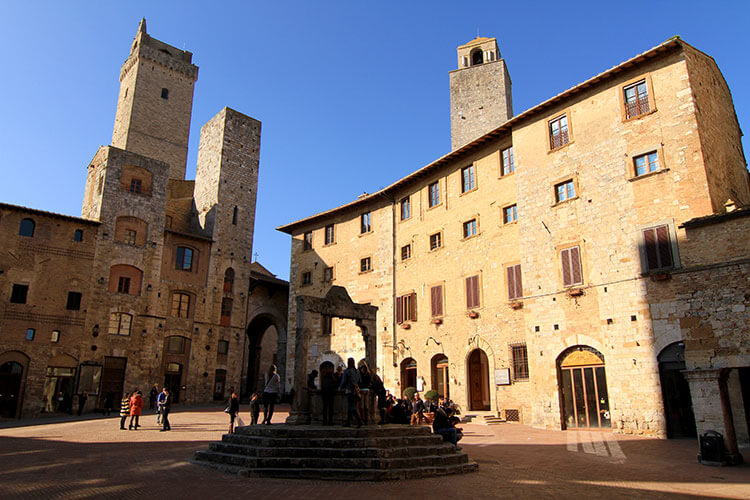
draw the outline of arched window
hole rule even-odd
[[[471,61],[472,66],[482,64],[483,62],[483,54],[482,50],[477,48],[471,53]]]
[[[118,312],[110,314],[109,334],[114,335],[118,335],[129,336],[131,332],[132,316],[131,314]]]
[[[234,278],[235,274],[233,268],[229,268],[225,271],[224,282],[224,292],[229,293],[233,293],[233,288]]]
[[[31,218],[26,218],[21,221],[19,229],[19,235],[27,237],[34,237],[35,223]]]
[[[184,354],[186,346],[186,341],[185,337],[177,336],[171,336],[166,339],[166,352],[174,354]]]
[[[123,264],[120,264],[110,267],[109,290],[111,292],[120,293],[138,296],[140,294],[142,278],[142,271],[134,266]]]

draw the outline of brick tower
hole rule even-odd
[[[142,19],[131,47],[130,54],[121,68],[120,77],[120,88],[112,140],[113,146],[165,162],[170,165],[169,178],[184,180],[194,86],[199,69],[191,63],[192,53],[181,50],[151,37],[146,32],[146,21]]]
[[[513,116],[511,88],[511,81],[505,62],[502,58],[495,38],[476,37],[477,38],[457,48],[459,69],[450,72],[451,118],[451,137],[453,150],[490,131]]]

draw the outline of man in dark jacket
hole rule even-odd
[[[347,421],[344,426],[351,426],[352,415],[357,419],[357,427],[361,427],[362,421],[356,410],[356,404],[359,397],[359,393],[360,374],[356,367],[354,358],[348,358],[347,364],[347,368],[344,372],[338,389],[345,391],[347,402]]]
[[[171,396],[168,390],[165,386],[162,392],[159,397],[159,402],[161,406],[161,415],[163,428],[161,430],[162,432],[171,430],[171,428],[168,417],[169,413],[171,409]]]

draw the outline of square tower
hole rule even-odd
[[[452,150],[457,149],[474,139],[492,130],[513,116],[511,89],[511,82],[505,62],[501,57],[495,38],[479,37],[457,48],[459,69],[450,72],[451,118],[451,128]]]
[[[198,74],[198,67],[191,63],[192,53],[181,50],[151,37],[146,32],[146,21],[142,19],[131,47],[130,54],[123,65],[120,74],[120,88],[112,140],[113,146],[168,163],[170,167],[169,178],[184,179],[185,174],[194,85]]]

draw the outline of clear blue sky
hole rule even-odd
[[[254,247],[260,262],[284,279],[289,273],[289,236],[275,231],[275,227],[348,202],[363,192],[373,192],[450,151],[448,72],[456,67],[456,47],[478,35],[496,37],[512,77],[514,111],[518,113],[675,35],[714,57],[732,90],[740,125],[750,127],[750,99],[747,30],[750,23],[750,1],[637,1],[617,2],[477,1],[473,2],[305,1],[201,2],[136,1],[126,2],[3,2],[0,41],[0,201],[79,216],[87,164],[100,145],[110,144],[118,87],[118,76],[141,17],[146,17],[150,35],[191,52],[200,72],[195,92],[187,178],[194,178],[200,127],[225,105],[263,121],[260,175]]]

